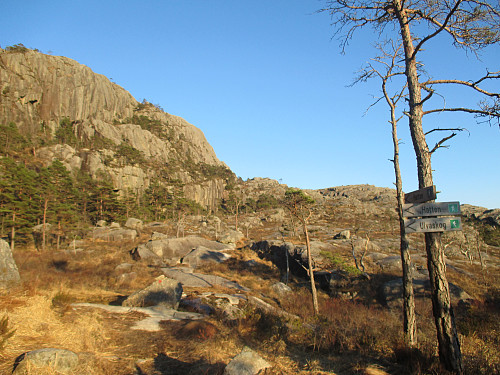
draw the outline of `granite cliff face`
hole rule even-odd
[[[167,175],[169,179],[183,182],[185,196],[205,206],[211,206],[221,197],[225,186],[224,173],[213,173],[207,177],[202,172],[207,169],[229,172],[224,163],[218,160],[214,151],[200,130],[183,119],[167,113],[147,102],[138,103],[131,94],[102,75],[94,73],[91,69],[66,57],[52,56],[29,50],[0,50],[0,124],[14,123],[23,135],[30,135],[36,145],[32,152],[46,163],[58,158],[70,171],[86,170],[92,177],[105,176],[110,178],[117,189],[138,192],[144,191],[160,174]],[[71,131],[75,136],[75,142],[53,142],[64,118],[71,126]],[[122,153],[124,149],[140,157],[132,158]]]

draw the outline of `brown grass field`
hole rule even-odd
[[[144,374],[222,374],[227,363],[247,345],[273,365],[264,374],[444,374],[439,365],[430,300],[417,300],[418,348],[409,350],[402,342],[402,312],[396,309],[388,309],[377,302],[376,285],[384,279],[383,275],[374,276],[369,287],[354,300],[332,298],[324,292],[319,292],[320,316],[314,318],[310,294],[305,281],[295,280],[289,283],[294,292],[281,299],[269,287],[279,279],[279,272],[271,263],[261,260],[245,246],[233,251],[233,257],[224,263],[204,267],[201,272],[223,276],[249,288],[254,295],[298,317],[293,321],[261,311],[249,305],[245,306],[236,320],[229,320],[217,312],[198,322],[162,321],[160,332],[149,332],[130,329],[142,317],[140,313],[113,314],[104,310],[71,306],[74,302],[113,303],[149,284],[162,272],[158,269],[130,259],[128,251],[148,239],[148,233],[144,233],[137,241],[112,244],[86,240],[84,250],[72,255],[50,249],[40,253],[31,246],[17,247],[14,255],[22,278],[22,284],[0,294],[0,318],[4,318],[0,331],[0,374],[11,374],[15,359],[24,352],[41,348],[64,348],[78,353],[82,360],[77,374],[121,375]],[[500,372],[500,355],[498,275],[491,271],[472,281],[461,274],[449,272],[450,281],[457,283],[476,296],[475,302],[467,306],[457,306],[455,310],[466,374],[492,374]],[[116,266],[125,262],[133,263],[132,269],[139,277],[127,283],[117,283]],[[258,265],[250,269],[244,267],[244,262],[251,259],[258,261]],[[187,298],[198,292],[185,287]],[[53,370],[47,368],[44,374],[53,374]],[[337,255],[348,260],[348,256],[343,253]],[[31,374],[42,374],[39,368]],[[264,234],[254,233],[255,239]]]

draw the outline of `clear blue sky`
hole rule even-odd
[[[349,88],[355,73],[372,54],[370,47],[375,34],[370,30],[358,35],[342,56],[327,14],[315,14],[324,3],[314,0],[197,0],[131,1],[3,0],[0,4],[0,44],[2,48],[18,43],[52,54],[69,57],[108,77],[127,90],[139,101],[143,99],[162,106],[166,112],[182,117],[202,130],[218,155],[242,179],[257,177],[271,177],[291,186],[314,189],[353,184],[368,184],[393,188],[392,145],[386,105],[380,104],[364,113],[379,93],[379,82],[375,81]],[[425,120],[426,131],[436,127],[466,127],[471,133],[461,133],[452,140],[450,149],[439,150],[433,157],[434,179],[441,201],[457,200],[490,208],[500,207],[500,132],[499,127],[476,123],[473,117],[458,115],[435,115]],[[446,40],[441,40],[429,47],[427,66],[436,78],[477,78],[488,67],[491,72],[500,70],[500,49],[498,45],[484,53],[480,62],[447,46]],[[405,121],[400,124],[402,166],[405,192],[418,188],[413,150]],[[467,97],[467,92],[452,90],[446,102],[461,99],[473,104],[477,99]],[[440,137],[429,141],[431,148]]]

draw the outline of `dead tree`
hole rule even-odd
[[[409,248],[409,242],[406,231],[403,215],[404,194],[399,159],[399,145],[400,141],[397,134],[397,124],[401,120],[402,115],[398,117],[396,109],[399,102],[405,98],[407,86],[404,82],[399,82],[404,75],[404,67],[399,63],[402,59],[401,53],[402,45],[394,45],[394,43],[388,42],[378,45],[380,55],[372,59],[361,71],[354,83],[363,82],[373,77],[379,78],[381,85],[382,95],[373,105],[377,103],[381,100],[385,100],[390,110],[390,118],[391,132],[394,152],[392,162],[394,167],[395,177],[397,210],[400,232],[400,252],[402,263],[403,301],[403,324],[404,340],[408,346],[413,347],[417,345],[417,331],[413,285],[413,278],[411,264],[411,258]],[[389,85],[395,83],[398,88],[394,94],[389,93]]]
[[[292,216],[298,219],[302,226],[306,241],[306,246],[308,261],[308,273],[310,278],[313,306],[315,315],[319,315],[319,307],[317,297],[317,292],[315,284],[314,273],[312,261],[309,233],[307,227],[310,217],[312,216],[311,205],[314,204],[314,200],[299,189],[290,188],[285,193],[285,199],[284,204],[289,210]]]
[[[426,0],[381,0],[377,1],[355,0],[330,0],[323,11],[328,11],[332,17],[335,29],[341,36],[341,45],[343,52],[357,30],[369,26],[374,27],[378,33],[378,40],[386,38],[403,47],[404,72],[407,88],[407,109],[405,113],[408,118],[411,137],[416,157],[419,189],[434,185],[431,162],[431,155],[456,133],[453,133],[439,141],[432,149],[429,148],[423,126],[423,117],[433,113],[454,112],[459,111],[473,114],[491,121],[500,119],[500,94],[487,91],[482,86],[485,82],[500,78],[499,73],[488,73],[482,77],[469,81],[450,79],[427,79],[420,53],[427,44],[442,35],[448,35],[455,46],[474,53],[480,49],[500,42],[500,3],[491,4],[487,1],[471,0],[430,1]],[[461,352],[450,298],[448,281],[446,277],[444,253],[441,241],[441,233],[425,233],[425,243],[431,287],[433,311],[437,333],[440,361],[447,370],[457,373],[463,373]],[[437,93],[436,88],[444,84],[462,86],[483,95],[485,99],[475,107],[464,106],[448,107],[443,105],[424,110],[424,106],[433,104],[431,100]]]

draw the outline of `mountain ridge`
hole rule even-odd
[[[104,76],[93,72],[90,68],[66,57],[47,55],[20,47],[0,51],[0,124],[14,123],[22,134],[30,137],[34,143],[31,153],[44,157],[46,164],[57,158],[70,170],[85,169],[95,179],[99,173],[103,173],[111,179],[115,187],[121,191],[128,189],[135,192],[142,192],[155,182],[159,170],[164,171],[173,179],[182,181],[187,197],[205,206],[212,207],[222,196],[226,175],[233,174],[217,156],[201,130],[180,117],[169,114],[147,101],[140,103],[127,91]],[[60,122],[69,120],[68,134],[73,133],[76,138],[73,145],[65,141],[53,142],[62,127]],[[117,150],[128,146],[128,152],[141,156],[114,166],[109,160],[117,158]],[[206,166],[220,170],[220,177],[199,180],[200,173]]]

